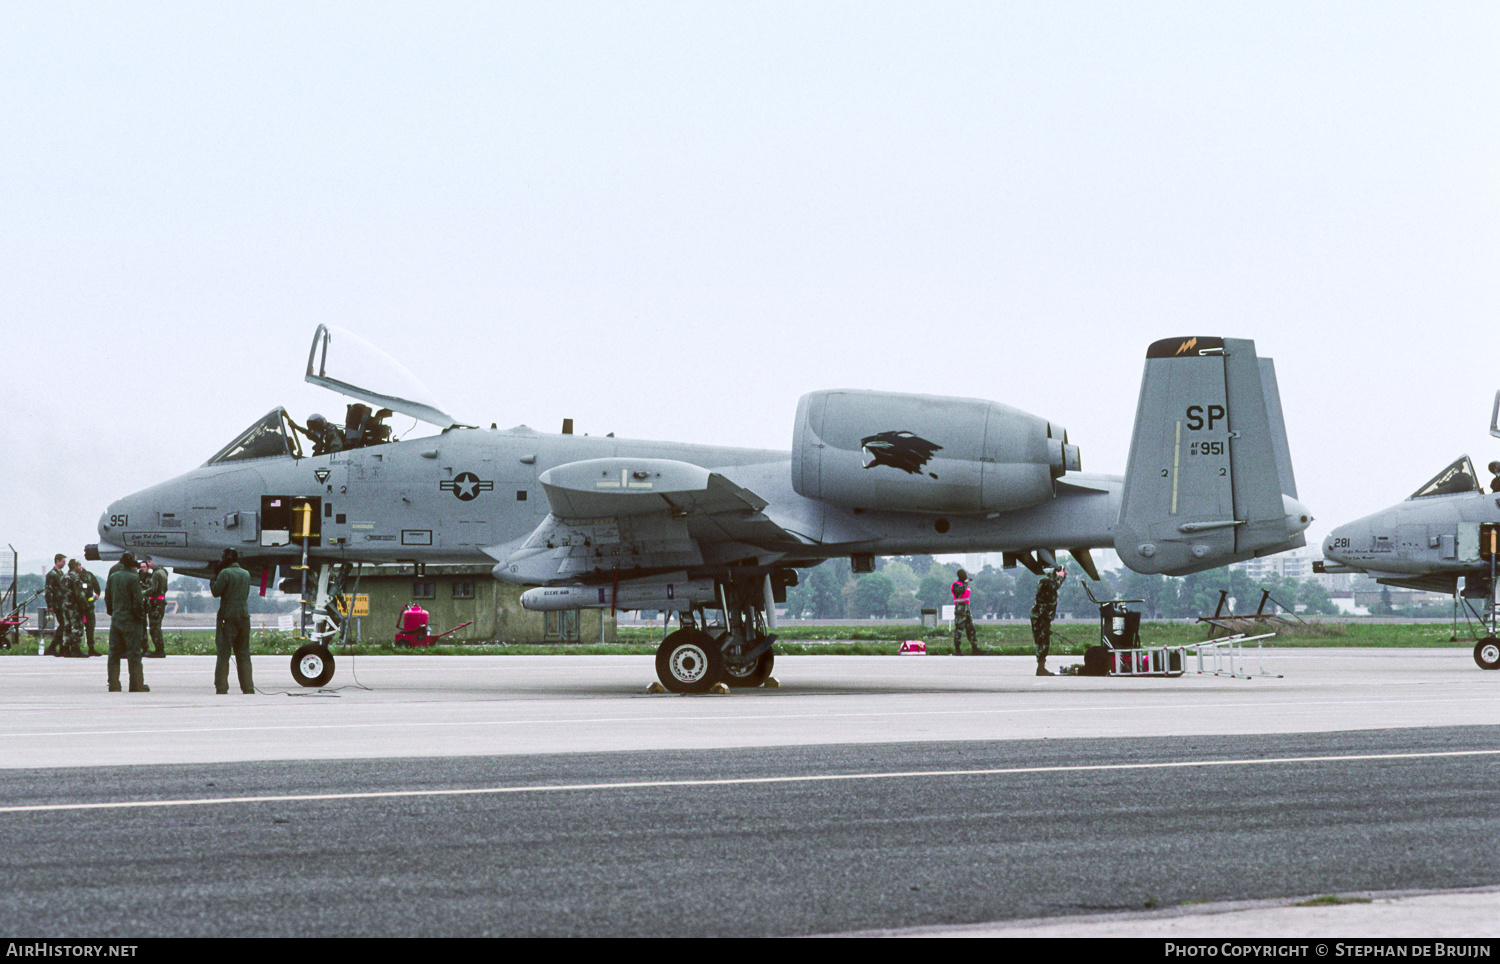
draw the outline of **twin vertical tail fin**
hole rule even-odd
[[[1115,537],[1115,549],[1127,566],[1138,572],[1183,575],[1306,545],[1303,533],[1312,518],[1298,501],[1273,363],[1257,357],[1253,341],[1210,337],[1164,339],[1149,346]]]

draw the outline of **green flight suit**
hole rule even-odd
[[[110,691],[120,691],[120,661],[123,656],[128,661],[130,688],[132,692],[145,691],[142,663],[142,650],[145,628],[145,608],[140,579],[135,571],[122,567],[109,577],[106,587],[106,609],[111,618],[108,660],[108,682]]]
[[[250,619],[248,605],[250,575],[235,562],[224,567],[214,579],[211,587],[212,595],[220,599],[216,625],[216,660],[214,682],[216,693],[223,694],[228,693],[228,665],[231,652],[234,656],[241,692],[247,694],[254,693],[254,688],[249,644],[250,632]]]

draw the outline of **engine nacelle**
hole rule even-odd
[[[1034,505],[1054,497],[1054,479],[1080,467],[1078,447],[1067,444],[1065,430],[1017,409],[985,400],[854,390],[828,390],[803,395],[798,404],[792,452],[792,484],[798,495],[850,507],[963,515],[1008,511]]]

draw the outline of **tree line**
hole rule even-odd
[[[923,607],[937,609],[952,603],[950,588],[959,565],[939,562],[929,556],[877,557],[875,572],[855,575],[848,558],[835,558],[800,572],[799,586],[787,589],[787,615],[792,618],[918,618]],[[1101,573],[1105,585],[1089,585],[1096,597],[1143,600],[1135,605],[1146,619],[1190,618],[1213,614],[1223,589],[1234,602],[1236,612],[1251,612],[1259,605],[1263,589],[1271,592],[1267,607],[1330,615],[1338,612],[1325,587],[1314,579],[1303,581],[1272,575],[1254,581],[1241,570],[1218,569],[1182,577],[1142,574],[1123,569]],[[971,574],[971,607],[976,618],[1028,618],[1039,578],[1023,568],[1003,569],[988,566]],[[1089,577],[1066,553],[1062,558],[1070,573],[1058,596],[1059,617],[1096,618],[1097,606],[1089,600],[1082,585]]]

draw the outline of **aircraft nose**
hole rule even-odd
[[[118,559],[122,551],[119,544],[123,540],[114,523],[118,522],[120,513],[118,507],[119,503],[114,503],[101,514],[96,529],[101,540],[97,543],[85,546],[84,553],[86,559],[93,561]]]
[[[1343,525],[1332,530],[1325,539],[1323,546],[1323,552],[1326,558],[1335,562],[1348,564],[1351,547],[1357,544],[1364,544],[1368,539],[1359,539],[1359,534],[1355,531],[1363,527],[1356,523]]]

